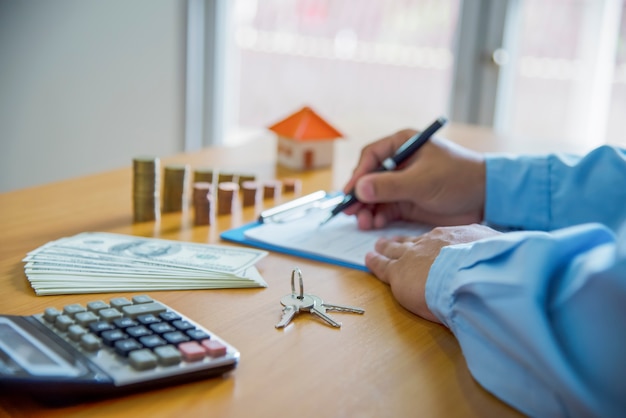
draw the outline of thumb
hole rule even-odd
[[[416,185],[414,181],[411,181],[411,176],[404,171],[395,171],[389,172],[372,173],[365,175],[358,180],[355,187],[356,196],[360,202],[373,204],[378,203],[384,203],[401,201],[405,201],[410,199],[411,194],[415,193],[415,189]]]

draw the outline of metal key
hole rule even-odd
[[[353,313],[360,314],[364,314],[365,310],[361,308],[353,306],[345,305],[333,304],[323,301],[320,297],[310,294],[306,294],[314,300],[316,307],[323,308],[325,312],[329,311],[338,312]]]
[[[309,309],[309,312],[317,316],[326,322],[330,325],[336,327],[341,327],[341,323],[334,320],[333,318],[326,314],[327,311],[331,311],[346,312],[362,314],[365,313],[363,309],[351,306],[325,303],[321,298],[315,295],[309,294],[305,295],[312,298],[314,302],[313,308]]]
[[[308,311],[314,307],[314,301],[309,295],[304,295],[301,297],[292,293],[281,298],[281,303],[284,307],[281,319],[275,326],[277,328],[282,328],[287,326],[291,321],[295,315],[301,311]]]
[[[341,327],[341,323],[334,320],[333,318],[326,314],[325,310],[322,306],[318,306],[314,303],[313,307],[310,308],[309,311],[312,315],[313,314],[323,320],[330,325],[334,327],[339,328]]]

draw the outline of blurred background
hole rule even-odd
[[[519,140],[545,144],[547,148],[583,152],[603,143],[626,144],[626,0],[133,0],[55,0],[0,0],[0,192],[131,165],[134,155],[168,155],[212,145],[234,145],[267,135],[266,127],[308,104],[353,141],[366,143],[405,127],[421,128],[440,115],[446,115],[454,122],[488,127]]]

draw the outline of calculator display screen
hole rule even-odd
[[[0,350],[10,357],[14,362],[31,375],[44,376],[76,376],[80,373],[74,366],[68,363],[56,353],[13,322],[6,318],[0,318]]]

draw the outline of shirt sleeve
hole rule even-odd
[[[531,416],[622,416],[626,408],[626,360],[626,257],[620,255],[615,235],[611,230],[599,224],[586,224],[550,232],[530,231],[511,232],[477,242],[444,247],[431,268],[426,287],[426,300],[431,311],[454,333],[460,344],[471,373],[482,386],[507,403]]]
[[[509,157],[495,154],[486,156],[487,180],[486,185],[485,222],[495,226],[519,229],[547,231],[583,223],[599,222],[616,231],[626,220],[626,151],[621,149],[609,146],[602,146],[583,157],[560,154],[538,157]]]

